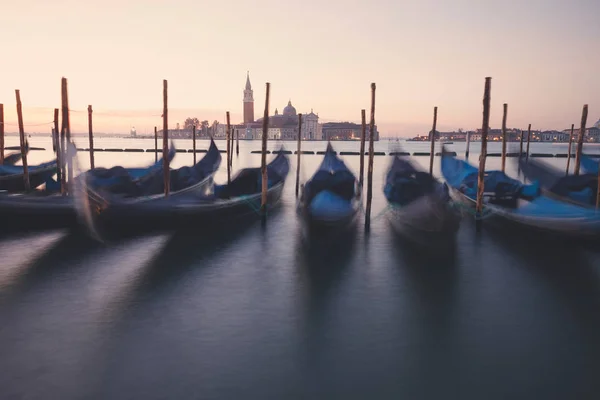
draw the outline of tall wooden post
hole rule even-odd
[[[519,158],[523,157],[522,156],[523,150],[524,132],[525,131],[521,130],[520,135],[520,143],[519,154]]]
[[[600,168],[598,168],[597,182],[599,182],[599,184],[597,184],[597,191],[596,196],[597,194],[596,201],[596,210],[597,212],[600,207]]]
[[[581,156],[583,148],[584,136],[585,136],[586,126],[588,111],[588,106],[586,103],[583,107],[581,122],[580,129],[577,146],[576,155],[575,171],[574,172],[575,175],[579,175],[580,167]]]
[[[240,129],[236,130],[236,156],[239,156],[239,130]]]
[[[296,197],[298,197],[299,191],[300,168],[301,166],[300,162],[301,160],[301,151],[302,129],[302,113],[298,114],[299,122],[298,126],[297,147],[297,161],[296,178],[296,182],[295,191]]]
[[[64,150],[63,145],[61,141],[59,129],[59,109],[55,107],[54,112],[54,117],[53,121],[56,143],[57,174],[57,182],[59,183],[61,192],[64,195],[66,191],[64,180],[63,170],[64,156]]]
[[[228,184],[231,183],[231,165],[229,161],[230,151],[230,114],[228,110],[226,113],[226,121],[227,125],[226,136],[226,151],[227,173],[227,180]]]
[[[574,130],[574,124],[572,124],[569,138],[568,151],[567,157],[566,174],[564,175],[568,175],[569,173],[570,165],[571,153],[572,149],[572,145]]]
[[[528,162],[529,155],[530,151],[531,130],[531,124],[529,124],[528,127],[527,143],[526,148],[526,162]]]
[[[195,124],[193,125],[192,126],[192,135],[193,153],[193,163],[195,166],[197,157],[196,154],[196,128]]]
[[[168,122],[168,85],[167,80],[163,80],[163,159],[164,189],[165,197],[168,197],[170,193],[170,161],[168,155],[169,150],[169,146],[168,139],[169,141]]]
[[[368,232],[370,231],[370,215],[371,211],[372,191],[373,168],[374,150],[374,142],[375,120],[375,100],[376,84],[371,82],[371,102],[370,125],[369,150],[368,168],[367,177],[367,201],[365,213],[365,231]]]
[[[468,130],[466,140],[466,145],[465,158],[467,161],[469,157],[470,147],[470,140],[471,132],[469,131]]]
[[[229,163],[231,167],[232,165],[234,148],[234,134],[236,130],[235,128],[235,126],[231,132],[230,139],[230,144],[229,148],[231,152],[228,155]]]
[[[361,109],[361,116],[362,128],[361,132],[360,153],[360,166],[359,183],[362,191],[363,186],[364,182],[364,160],[365,150],[366,128],[366,113],[365,109]]]
[[[261,192],[261,212],[262,222],[266,223],[268,191],[268,178],[266,158],[267,145],[269,120],[269,105],[270,87],[270,83],[266,82],[266,90],[265,105],[263,121],[262,143],[261,160],[262,189]]]
[[[93,111],[91,105],[88,105],[88,120],[89,140],[90,164],[90,168],[93,169],[95,168],[94,157],[94,151],[93,134],[93,130],[92,115]]]
[[[4,162],[4,131],[5,133],[4,124],[4,115],[3,104],[0,104],[0,164],[1,166]]]
[[[485,77],[485,85],[483,103],[483,118],[482,127],[481,150],[478,174],[478,182],[476,204],[476,214],[477,220],[476,224],[478,228],[480,227],[483,208],[484,180],[485,174],[485,167],[487,152],[487,138],[489,126],[491,90],[491,77]]]
[[[521,169],[520,165],[520,161],[522,157],[523,153],[523,147],[524,135],[524,131],[522,130],[520,130],[520,141],[519,154],[518,173],[518,177],[520,177]]]
[[[433,127],[432,130],[430,137],[431,144],[430,149],[430,164],[429,171],[430,175],[433,175],[433,165],[435,153],[434,154],[435,146],[435,142],[437,118],[437,106],[435,106],[434,109]]]
[[[157,128],[155,125],[154,129],[154,133],[155,147],[155,162],[159,161],[158,160],[158,137]]]
[[[23,172],[25,192],[31,190],[30,184],[27,157],[23,119],[22,112],[22,107],[19,90],[15,90],[17,107],[18,125],[19,128],[20,144],[22,158]]]
[[[505,102],[503,105],[502,133],[502,151],[501,168],[502,172],[505,172],[506,158],[507,142],[506,131],[507,109],[507,105]]]
[[[70,196],[72,193],[71,186],[73,179],[73,174],[72,155],[69,149],[72,144],[71,143],[70,120],[69,115],[68,90],[67,79],[63,77],[61,81],[61,98],[62,118],[61,141],[65,140],[63,148],[64,155],[63,162],[66,166],[67,169],[66,174],[66,184],[67,192]]]

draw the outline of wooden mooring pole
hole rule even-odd
[[[197,157],[196,154],[196,128],[195,124],[193,125],[192,126],[192,136],[193,154],[193,163],[195,166]]]
[[[432,130],[430,137],[431,146],[430,147],[430,159],[429,174],[432,175],[433,173],[433,165],[435,153],[434,154],[435,146],[436,131],[437,117],[437,106],[435,106],[434,109],[433,125]]]
[[[165,197],[168,197],[170,193],[170,163],[168,155],[169,150],[169,146],[168,117],[168,84],[167,80],[163,80],[163,158],[164,190]]]
[[[23,174],[25,191],[29,191],[31,189],[30,184],[29,173],[28,168],[26,146],[25,141],[25,136],[23,120],[22,111],[22,105],[19,90],[15,90],[16,98],[17,110],[19,133],[21,154],[22,156]]]
[[[93,128],[92,115],[93,111],[91,105],[88,105],[88,120],[89,140],[90,162],[90,169],[94,169],[95,168],[94,157],[94,153],[93,132]]]
[[[579,176],[581,157],[583,146],[584,138],[586,129],[586,125],[588,112],[588,106],[586,103],[583,107],[582,114],[580,129],[577,146],[575,167],[574,174]]]
[[[63,77],[61,81],[61,94],[62,122],[61,135],[64,136],[65,143],[63,147],[64,156],[63,163],[66,164],[67,174],[66,180],[67,194],[72,195],[71,185],[73,178],[73,172],[72,155],[69,149],[72,144],[71,143],[70,120],[69,115],[68,88],[67,79]],[[64,139],[61,136],[61,141]]]
[[[469,157],[470,147],[470,138],[471,134],[469,130],[467,133],[466,141],[466,145],[465,158],[467,161]]]
[[[370,124],[369,149],[369,153],[367,177],[367,199],[365,213],[365,231],[370,233],[370,219],[372,195],[373,164],[374,154],[374,142],[375,120],[375,102],[376,84],[371,82],[371,101]]]
[[[230,152],[228,154],[228,161],[231,168],[232,166],[233,154],[234,148],[233,143],[234,145],[234,138],[235,128],[233,128],[233,129],[230,133],[230,141],[229,148]]]
[[[528,160],[530,152],[531,131],[531,124],[529,124],[528,127],[527,141],[526,148],[526,162],[528,162]]]
[[[236,130],[236,156],[239,156],[239,130],[240,129]]]
[[[518,176],[520,176],[521,170],[520,165],[520,161],[522,157],[523,153],[523,146],[524,136],[524,132],[522,129],[520,132],[520,139],[519,156],[518,171]]]
[[[154,133],[155,149],[155,162],[159,161],[158,160],[158,135],[157,128],[155,125],[154,129]]]
[[[572,124],[569,138],[568,151],[567,157],[566,174],[564,175],[568,175],[569,173],[571,156],[572,146],[574,130],[574,124]]]
[[[268,179],[266,157],[268,133],[269,115],[269,104],[270,88],[270,84],[268,81],[266,84],[266,88],[265,107],[264,111],[262,139],[261,160],[262,189],[261,194],[261,214],[263,223],[266,223],[267,209]]]
[[[525,131],[521,130],[520,135],[520,143],[519,154],[519,158],[521,158],[523,153],[523,146],[524,136],[524,132]]]
[[[600,207],[600,168],[598,170],[597,181],[599,184],[597,184],[597,191],[596,196],[597,194],[596,201],[596,210],[597,212]]]
[[[59,127],[59,108],[54,109],[53,123],[56,142],[56,149],[57,171],[57,180],[60,186],[61,194],[65,194],[66,190],[64,182],[63,170],[62,166],[64,162],[64,151],[63,144],[60,137]]]
[[[483,200],[485,176],[485,168],[487,152],[487,138],[489,126],[491,90],[491,77],[485,77],[485,85],[483,103],[483,120],[482,125],[481,148],[480,158],[479,162],[478,179],[476,206],[476,226],[478,230],[481,226],[483,207]]]
[[[503,173],[505,172],[506,160],[507,141],[506,132],[507,109],[507,103],[504,103],[503,106],[502,132],[502,150],[501,169]]]
[[[302,115],[301,112],[298,116],[299,121],[298,126],[297,149],[297,160],[296,179],[295,194],[297,198],[299,194],[299,181],[300,177],[301,159],[301,155],[302,125]]]
[[[359,183],[362,191],[364,180],[364,160],[366,132],[366,113],[365,109],[362,109],[361,112],[362,132],[361,130],[360,154],[360,164]]]
[[[229,185],[231,182],[231,165],[229,161],[230,151],[230,113],[228,110],[226,113],[226,121],[227,125],[226,134],[226,152],[227,174],[227,181]]]
[[[4,124],[4,113],[3,104],[0,104],[0,164],[1,166],[4,162],[4,131],[5,133]]]

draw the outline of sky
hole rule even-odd
[[[60,78],[68,78],[72,131],[87,131],[87,104],[94,106],[94,131],[110,133],[127,133],[132,125],[142,134],[162,125],[162,80],[169,80],[169,127],[190,117],[224,122],[226,110],[231,112],[233,122],[241,122],[246,71],[250,71],[255,101],[255,119],[263,116],[266,81],[271,83],[270,114],[283,108],[290,99],[298,112],[318,112],[321,121],[360,121],[360,109],[370,112],[370,82],[377,83],[375,118],[382,136],[411,137],[431,130],[434,105],[438,107],[438,130],[479,129],[482,123],[482,101],[485,77],[492,77],[491,127],[501,126],[503,102],[508,104],[508,127],[522,128],[531,123],[533,129],[563,129],[580,123],[582,106],[589,103],[588,126],[600,119],[600,0],[446,0],[296,1],[100,0],[0,0],[0,36],[2,40],[2,67],[0,71],[0,103],[4,103],[7,132],[17,131],[15,89],[20,89],[27,132],[50,131],[53,108],[60,106]]]

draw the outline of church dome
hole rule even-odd
[[[297,115],[296,113],[296,109],[292,106],[291,101],[288,101],[288,105],[284,108],[283,113],[284,116],[291,116],[293,117]]]
[[[600,129],[600,119],[595,123],[597,124],[594,124],[594,127]]]

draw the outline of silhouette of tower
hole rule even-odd
[[[254,107],[253,90],[252,90],[248,71],[247,78],[244,93],[243,105],[244,105],[243,111],[244,117],[244,124],[251,123],[249,122],[254,122]]]

